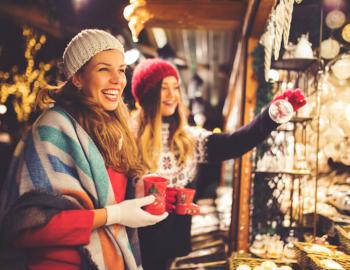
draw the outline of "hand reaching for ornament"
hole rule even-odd
[[[283,99],[288,101],[292,106],[294,111],[295,112],[306,104],[307,102],[305,97],[301,90],[298,87],[297,89],[293,89],[284,91],[283,93],[275,97],[272,102]]]
[[[294,112],[295,112],[307,103],[304,95],[300,89],[294,89],[292,90],[287,90],[282,93],[274,98],[270,104],[269,109],[269,115],[272,120],[278,124],[282,124],[288,122],[292,117]]]

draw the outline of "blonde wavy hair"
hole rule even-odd
[[[147,92],[142,98],[140,102],[141,107],[136,115],[137,141],[144,161],[151,172],[156,172],[158,162],[162,148],[162,118],[160,109],[161,99],[161,82],[157,86]],[[192,157],[194,150],[194,141],[192,137],[188,135],[184,128],[188,124],[186,114],[186,108],[181,100],[173,116],[175,120],[170,123],[169,146],[170,150],[178,157],[177,161],[178,165],[185,163],[188,158]]]
[[[105,111],[101,105],[97,103],[94,99],[85,95],[73,85],[72,81],[68,81],[64,86],[50,87],[39,92],[36,103],[37,107],[42,109],[53,103],[57,104],[69,112],[91,137],[97,146],[103,157],[107,167],[111,167],[116,171],[123,173],[132,178],[141,176],[145,173],[146,168],[139,153],[135,139],[129,128],[130,124],[130,118],[128,110],[123,101],[120,101],[115,111]]]

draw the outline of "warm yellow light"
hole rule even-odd
[[[51,69],[53,63],[39,63],[36,69],[35,59],[35,55],[37,52],[46,41],[46,37],[42,34],[39,39],[30,28],[24,26],[23,32],[26,42],[26,46],[24,56],[27,61],[27,66],[23,74],[19,74],[16,66],[12,68],[10,72],[6,71],[0,71],[0,102],[4,104],[11,95],[13,98],[13,106],[16,113],[18,121],[27,121],[32,110],[32,108],[39,90],[47,86],[48,83],[45,77],[47,72]]]
[[[46,42],[46,37],[43,35],[42,35],[39,40],[40,43],[43,44]]]
[[[146,1],[142,0],[130,0],[130,5],[127,5],[124,9],[123,14],[124,18],[128,21],[128,25],[130,30],[132,34],[133,41],[136,42],[138,41],[138,36],[143,29],[146,22],[154,16],[147,11],[146,7],[145,9]]]
[[[125,19],[129,21],[131,16],[134,11],[134,6],[132,5],[128,5],[124,8],[123,13],[123,15]]]
[[[222,132],[220,128],[217,127],[213,129],[213,133],[217,134]]]

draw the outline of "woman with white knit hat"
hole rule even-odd
[[[131,270],[142,269],[138,244],[137,234],[134,228],[152,225],[166,218],[167,212],[160,216],[152,215],[144,211],[141,207],[155,201],[153,196],[135,199],[133,182],[144,174],[145,167],[139,157],[137,146],[128,126],[128,113],[121,96],[126,84],[124,54],[123,46],[115,37],[105,31],[94,29],[81,30],[67,45],[63,55],[63,65],[68,80],[62,87],[40,92],[39,105],[53,105],[40,116],[16,149],[12,167],[0,195],[0,246],[8,255],[6,261],[0,261],[3,269],[19,269],[18,264],[27,269],[127,269]]]

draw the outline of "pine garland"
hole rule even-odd
[[[273,96],[272,89],[272,83],[267,82],[265,81],[264,72],[262,72],[264,69],[264,47],[260,44],[253,50],[252,55],[254,58],[253,62],[253,66],[254,76],[258,82],[257,97],[256,107],[255,114],[257,114],[271,101]]]

